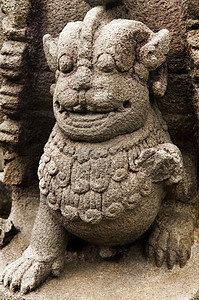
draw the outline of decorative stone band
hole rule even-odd
[[[9,144],[17,144],[19,141],[19,135],[21,131],[21,125],[19,119],[20,111],[24,100],[22,94],[26,84],[25,78],[27,77],[26,67],[27,51],[28,46],[27,41],[27,19],[29,12],[30,5],[29,0],[24,0],[20,1],[20,7],[17,0],[10,1],[6,0],[2,0],[2,9],[5,14],[5,17],[2,22],[3,31],[6,39],[1,50],[0,57],[0,70],[4,79],[0,91],[0,105],[2,110],[5,115],[5,120],[0,127],[0,140]]]
[[[147,197],[154,190],[152,182],[145,172],[138,170],[135,165],[135,161],[139,156],[142,150],[153,147],[161,143],[166,143],[170,142],[167,132],[159,126],[157,126],[158,120],[156,115],[149,114],[145,127],[134,133],[118,137],[102,143],[85,143],[75,142],[67,139],[56,124],[49,139],[40,162],[38,172],[41,193],[47,197],[47,202],[50,207],[55,210],[61,210],[62,215],[69,220],[80,218],[85,222],[98,223],[103,218],[109,219],[118,217],[124,210],[135,208],[140,202],[143,197]]]
[[[184,17],[186,21],[187,29],[187,46],[190,59],[190,74],[192,78],[192,80],[194,95],[192,99],[195,112],[197,119],[197,134],[198,144],[199,142],[199,82],[199,47],[199,9],[198,0],[183,0],[182,3],[184,10]]]
[[[27,158],[21,157],[18,150],[24,148],[25,135],[27,138],[27,126],[24,126],[26,115],[28,97],[27,90],[30,83],[28,79],[28,75],[32,68],[28,68],[28,52],[29,44],[27,35],[29,14],[31,5],[29,0],[1,0],[1,6],[2,12],[6,14],[2,22],[2,26],[4,35],[4,42],[0,54],[0,71],[3,78],[2,84],[0,90],[0,106],[1,110],[4,114],[4,120],[0,125],[0,141],[4,149],[5,155],[5,171],[4,182],[9,185],[20,185],[24,184],[24,178],[27,178],[25,163],[26,165]],[[28,168],[30,171],[30,163]]]
[[[190,57],[190,69],[191,73],[190,73],[193,80],[194,95],[193,99],[193,103],[197,119],[197,132],[198,144],[199,142],[199,85],[198,81],[199,75],[199,29],[194,29],[196,30],[190,30],[187,35],[187,39],[188,49]],[[199,26],[199,19],[198,21],[198,28]]]

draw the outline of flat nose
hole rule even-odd
[[[79,105],[73,106],[73,111],[78,112],[84,112],[86,109],[86,103],[85,94],[85,90],[81,90],[80,92],[79,90],[78,100],[79,101],[78,104]]]
[[[74,89],[78,91],[82,90],[86,90],[90,88],[91,86],[91,78],[92,74],[90,69],[89,68],[84,66],[79,66],[77,70],[73,80],[73,85],[72,83],[73,89]]]

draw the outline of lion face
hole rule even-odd
[[[85,18],[83,22],[74,22],[68,23],[61,33],[57,42],[52,40],[49,35],[44,37],[44,48],[48,62],[52,69],[56,71],[56,86],[54,91],[53,102],[54,114],[58,124],[67,137],[77,141],[98,142],[104,141],[116,136],[133,132],[144,126],[149,109],[149,102],[148,79],[149,71],[155,69],[165,61],[165,55],[168,51],[166,47],[168,43],[165,36],[169,35],[167,31],[162,33],[154,34],[145,26],[142,23],[130,20],[119,20],[107,21],[105,16],[105,11],[103,7],[98,7],[90,10]],[[105,17],[105,23],[101,27],[99,20]],[[138,47],[138,43],[143,44],[142,48]]]
[[[97,64],[93,66],[92,72],[89,68],[83,66],[78,68],[74,65],[72,69],[68,73],[62,72],[68,68],[66,66],[62,66],[61,70],[57,72],[57,81],[53,101],[54,112],[56,120],[67,136],[74,140],[91,141],[102,141],[121,134],[132,132],[140,128],[144,125],[148,111],[149,99],[147,86],[137,80],[128,72],[124,73],[117,71],[115,66],[107,66],[107,71],[101,70]],[[69,61],[67,56],[65,62]],[[63,62],[63,55],[60,60]]]

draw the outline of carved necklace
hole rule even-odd
[[[103,218],[108,219],[116,218],[126,209],[133,209],[139,204],[141,197],[145,197],[151,193],[152,183],[150,179],[142,172],[135,170],[134,162],[139,156],[142,150],[155,146],[160,143],[171,142],[166,129],[161,129],[162,125],[156,113],[152,110],[144,127],[133,133],[122,136],[100,143],[94,143],[78,142],[67,139],[56,123],[44,149],[44,153],[41,158],[38,173],[41,193],[46,196],[48,205],[54,210],[60,210],[62,215],[69,220],[80,219],[86,222],[97,223]]]

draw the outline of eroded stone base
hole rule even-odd
[[[173,300],[188,300],[199,299],[197,292],[199,288],[199,242],[196,238],[196,242],[192,249],[192,257],[186,266],[182,270],[177,266],[171,271],[164,266],[161,268],[156,268],[150,261],[146,261],[143,255],[143,248],[141,244],[137,243],[126,250],[124,254],[116,260],[108,261],[104,261],[97,258],[94,250],[87,247],[81,252],[69,253],[66,259],[66,266],[64,271],[59,278],[48,278],[41,288],[27,295],[23,296],[18,293],[14,295],[0,285],[0,299],[3,300],[31,300],[43,300],[47,299],[56,300],[113,300],[117,299],[124,300],[153,300],[151,299],[160,300],[166,299]],[[4,265],[19,255],[12,253],[11,249],[0,253],[1,268],[0,273]],[[16,239],[15,243],[20,243],[20,234]],[[21,254],[21,247],[19,246],[20,252]],[[7,262],[4,258],[7,257]]]

